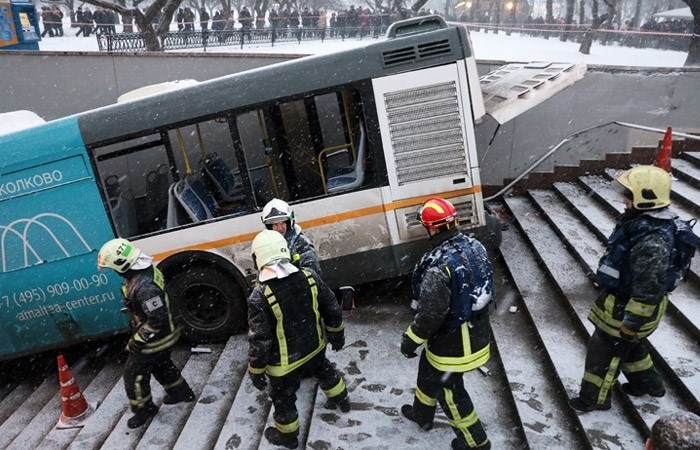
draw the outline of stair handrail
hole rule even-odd
[[[580,130],[563,139],[513,180],[493,195],[486,198],[482,201],[488,202],[497,198],[508,192],[516,184],[529,174],[543,162],[553,154],[566,143],[586,132],[599,128],[611,125],[617,125],[629,128],[661,133],[665,133],[666,129],[660,129],[631,123],[615,121],[608,122],[588,127]],[[671,135],[693,140],[700,140],[700,136],[675,131],[671,131]]]

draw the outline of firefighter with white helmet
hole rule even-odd
[[[248,374],[254,386],[261,391],[265,389],[269,378],[274,409],[273,416],[276,427],[268,427],[263,434],[272,444],[292,448],[297,448],[300,424],[296,404],[296,394],[302,378],[308,373],[313,375],[328,398],[328,406],[346,412],[350,410],[348,392],[343,379],[325,355],[326,346],[329,342],[333,350],[338,351],[344,346],[344,322],[335,296],[316,273],[304,268],[300,269],[290,262],[290,253],[285,239],[279,232],[264,229],[252,242],[252,256],[258,272],[257,283],[248,300],[249,348]]]
[[[196,396],[171,358],[171,350],[180,336],[180,330],[174,323],[163,275],[152,263],[152,257],[142,252],[126,239],[118,238],[105,242],[98,254],[98,267],[112,269],[124,279],[122,291],[126,308],[130,315],[130,323],[134,329],[127,345],[129,355],[124,368],[124,384],[133,415],[127,422],[128,428],[139,428],[158,412],[158,408],[152,401],[150,382],[151,374],[167,391],[162,403],[167,404],[193,401]]]
[[[415,357],[418,347],[423,346],[420,358],[415,393],[412,404],[403,404],[401,411],[403,415],[426,431],[432,428],[437,405],[439,403],[456,435],[451,444],[452,449],[489,449],[491,444],[463,382],[463,374],[484,365],[489,360],[490,342],[489,306],[493,297],[492,268],[483,245],[476,239],[464,235],[457,228],[458,220],[457,211],[449,201],[439,197],[431,197],[423,204],[417,216],[428,232],[433,249],[425,254],[414,270],[412,283],[414,296],[412,307],[415,313],[413,321],[402,336],[401,353],[408,358]]]
[[[267,229],[276,231],[284,236],[291,254],[291,261],[299,267],[313,270],[316,274],[321,275],[320,263],[313,244],[307,236],[302,232],[302,228],[295,222],[294,215],[287,203],[282,200],[275,198],[267,203],[263,209],[261,219]]]
[[[581,411],[606,410],[611,408],[611,392],[621,370],[629,382],[622,385],[622,390],[631,396],[651,395],[659,398],[665,394],[665,388],[645,344],[646,338],[658,328],[668,302],[668,293],[673,287],[670,278],[675,276],[669,273],[671,253],[674,245],[674,225],[677,215],[670,210],[671,177],[665,170],[652,166],[637,166],[623,173],[616,180],[623,188],[625,210],[608,240],[608,246],[600,262],[596,277],[603,290],[595,301],[588,318],[596,327],[588,343],[584,375],[578,397],[572,398],[569,403],[572,408]]]

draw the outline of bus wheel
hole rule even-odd
[[[175,274],[168,282],[167,289],[172,301],[173,313],[183,328],[183,336],[188,340],[194,342],[212,342],[225,340],[231,335],[244,330],[247,326],[246,303],[245,296],[242,289],[233,277],[211,267],[203,266],[194,266]]]

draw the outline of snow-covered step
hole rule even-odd
[[[694,162],[686,159],[679,158],[677,159],[672,159],[672,171],[675,176],[684,180],[695,187],[700,187],[700,159]]]
[[[236,393],[246,373],[248,344],[245,333],[230,337],[228,341],[198,398],[197,402],[175,444],[172,450],[203,450],[212,448],[218,437],[230,408],[233,403]]]
[[[138,448],[139,443],[148,430],[147,425],[136,429],[128,429],[127,422],[132,414],[128,407],[128,400],[124,391],[123,384],[121,382],[122,393],[121,402],[126,406],[125,411],[116,423],[104,442],[101,446],[101,450],[125,450]],[[177,346],[172,350],[172,358],[176,365],[181,368],[185,365],[190,356],[190,351],[188,347]],[[159,383],[152,379],[151,382],[151,390],[153,401],[156,405],[161,405],[164,392]],[[158,413],[151,421],[151,423],[157,422],[163,420],[162,416],[168,413],[161,407]]]
[[[688,392],[700,392],[700,374],[688,373],[688,361],[697,361],[700,357],[694,335],[685,331],[674,319],[670,310],[662,320],[660,327],[649,337],[649,341],[664,360],[668,363],[668,367],[658,367],[667,387],[667,395],[661,399],[637,398],[630,398],[649,427],[660,417],[658,410],[664,411],[683,410],[696,407],[698,398]],[[599,258],[604,250],[603,245],[596,245],[595,238],[576,218],[573,212],[567,211],[563,203],[553,191],[528,191],[540,211],[544,214],[578,260],[584,262],[584,271],[591,273],[596,270]],[[587,301],[580,301],[576,291],[570,298],[574,298],[573,304],[581,320],[588,325],[588,311],[595,295]],[[678,386],[676,374],[683,374],[683,386]],[[568,273],[567,281],[571,281],[572,274]],[[685,303],[696,298],[686,299]],[[655,406],[650,408],[649,401]],[[551,271],[555,274],[554,266]],[[659,359],[655,358],[658,364]]]
[[[554,284],[549,276],[557,277],[549,273],[553,268],[546,264],[547,275],[540,270],[534,271],[530,269],[538,266],[537,262],[555,261],[556,270],[573,276],[566,282],[579,291],[578,295],[590,302],[595,298],[589,282],[574,259],[530,202],[522,197],[507,197],[506,202],[524,236],[513,226],[503,233],[502,255],[506,261],[555,369],[556,374],[564,387],[568,398],[578,395],[583,372],[588,336],[577,317],[572,317],[571,307],[562,294],[562,279],[558,277],[558,284]],[[621,401],[622,395],[616,390],[613,394],[612,409],[608,411],[598,411],[577,415],[578,419],[589,438],[590,446],[597,449],[632,448],[644,439],[635,417],[628,414]],[[537,248],[539,255],[535,255],[531,248]]]
[[[691,162],[695,164],[700,165],[700,152],[684,152],[681,154],[681,158],[687,161]]]
[[[185,402],[173,405],[167,405],[161,404],[159,412],[153,419],[139,443],[137,448],[149,449],[154,448],[172,448],[196,403],[192,402]],[[211,348],[211,353],[192,353],[182,369],[182,374],[198,398],[204,386],[221,354],[224,347],[222,344],[211,344],[206,347]],[[186,346],[185,350],[190,350]]]
[[[31,448],[37,445],[58,421],[61,409],[61,401],[59,391],[57,365],[56,370],[52,376],[48,376],[12,413],[10,417],[0,425],[0,448],[8,448],[11,444],[21,448],[25,439],[29,444],[26,448]],[[70,358],[66,358],[71,369],[72,374],[79,384],[83,382],[83,387],[91,381],[95,375],[94,366],[87,360],[73,362]]]
[[[342,374],[349,392],[351,411],[347,413],[325,407],[327,399],[322,391],[318,392],[308,435],[307,448],[387,448],[422,449],[434,446],[447,447],[454,436],[439,406],[434,429],[425,433],[399,413],[403,403],[412,403],[419,358],[407,359],[401,355],[399,346],[402,333],[412,320],[407,301],[405,307],[397,312],[376,303],[371,309],[357,310],[345,318],[346,347],[335,353],[328,347],[327,356]],[[483,420],[479,400],[473,398],[478,413]],[[388,296],[384,301],[393,302]],[[464,379],[471,379],[468,373]]]
[[[72,450],[88,450],[101,447],[117,424],[129,409],[124,387],[123,380],[120,373],[119,379],[113,386],[102,402],[86,421],[84,427],[80,429],[69,448]],[[121,372],[123,373],[123,366],[125,359],[120,361]]]
[[[46,378],[49,384],[53,384],[54,390],[54,396],[39,410],[34,412],[32,419],[23,424],[24,428],[15,438],[10,444],[3,448],[18,450],[29,448],[36,448],[44,438],[55,426],[59,418],[62,405],[59,391],[58,378],[58,373],[53,377]],[[71,368],[72,375],[79,387],[83,389],[88,386],[106,362],[103,358],[90,358],[88,359],[81,359],[74,364],[68,363]]]
[[[90,405],[102,406],[107,396],[115,385],[122,385],[121,380],[123,369],[123,364],[126,358],[121,355],[121,358],[109,358],[106,363],[88,386],[83,391],[83,395]],[[81,428],[64,429],[53,428],[46,436],[37,447],[37,450],[44,449],[51,450],[67,448],[75,439],[81,430]],[[53,410],[52,415],[56,415],[57,411]],[[78,384],[83,388],[82,384]]]
[[[239,449],[254,449],[259,446],[267,418],[271,409],[271,402],[267,393],[259,391],[253,386],[248,376],[243,376],[237,390],[236,395],[214,446],[218,450]]]
[[[5,394],[0,402],[0,424],[4,424],[6,420],[10,419],[13,415],[41,384],[44,378],[43,374],[40,376],[29,376],[19,384],[12,384],[10,390]],[[2,430],[2,426],[0,426],[0,430]]]
[[[586,447],[586,438],[568,406],[560,384],[552,382],[551,362],[546,353],[540,350],[543,345],[538,332],[530,319],[526,308],[516,286],[511,283],[505,267],[501,264],[494,264],[494,281],[496,282],[497,306],[491,317],[491,323],[495,342],[498,344],[498,351],[508,379],[509,385],[529,448],[535,449],[556,447],[570,449]],[[540,270],[532,260],[533,266],[528,266],[527,261],[520,260],[516,269],[518,278],[522,277],[525,273],[535,274]],[[507,259],[518,260],[517,249],[509,246]]]

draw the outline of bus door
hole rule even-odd
[[[62,343],[69,344],[89,337],[113,333],[128,326],[126,318],[121,311],[120,278],[111,271],[99,272],[96,265],[97,252],[103,243],[114,237],[92,169],[81,139],[76,119],[67,119],[0,137],[0,148],[12,150],[0,165],[0,301],[0,359],[36,351]]]
[[[393,75],[372,80],[389,183],[387,204],[392,204],[393,208],[387,208],[388,220],[395,225],[392,229],[392,241],[398,243],[425,236],[425,232],[416,219],[416,211],[419,204],[429,195],[440,195],[449,198],[459,211],[461,225],[479,225],[484,223],[484,213],[481,198],[480,183],[473,125],[464,64],[451,64],[442,66]]]

